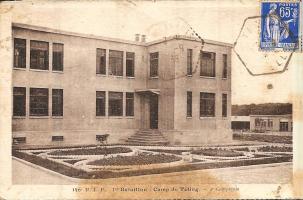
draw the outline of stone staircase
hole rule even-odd
[[[134,135],[132,135],[125,140],[124,142],[129,145],[151,146],[164,146],[169,144],[169,142],[162,134],[159,130],[149,129],[147,130],[141,130],[137,131]]]

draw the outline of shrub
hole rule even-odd
[[[209,156],[227,157],[233,157],[241,156],[245,155],[241,152],[236,152],[231,150],[219,149],[201,149],[199,150],[193,150],[191,153],[193,154]]]
[[[57,150],[50,153],[48,154],[51,155],[63,155],[61,156],[68,155],[104,155],[122,153],[128,153],[132,151],[130,148],[122,147],[109,147],[111,148],[103,147],[97,147],[95,148],[91,148],[87,149],[83,148],[68,150]]]

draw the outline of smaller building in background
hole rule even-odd
[[[239,130],[243,131],[260,132],[260,133],[265,132],[292,132],[293,126],[292,116],[291,114],[287,114],[285,115],[261,115],[239,116],[232,116],[231,121],[231,126],[234,131],[239,131]]]
[[[292,115],[290,114],[286,114],[288,115],[250,115],[250,129],[251,131],[262,132],[268,131],[279,132],[292,132],[293,126]]]

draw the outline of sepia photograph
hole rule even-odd
[[[0,1],[0,168],[1,172],[0,199],[164,199],[284,199],[303,198],[302,133],[302,89],[301,81],[303,77],[302,38],[303,5],[301,1],[263,0],[243,1],[239,0],[157,1],[114,0],[100,1],[37,1]]]

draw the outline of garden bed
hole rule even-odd
[[[172,155],[159,154],[155,155],[143,153],[141,153],[135,156],[119,156],[111,158],[107,158],[94,161],[88,163],[88,165],[105,166],[115,166],[134,165],[146,165],[151,164],[168,163],[178,161],[182,159],[182,158]]]
[[[257,149],[258,151],[263,152],[291,152],[293,151],[292,147],[280,146],[282,147],[278,146],[263,146],[265,147],[261,147]]]
[[[231,150],[221,149],[214,149],[210,148],[208,149],[203,149],[195,150],[191,151],[191,154],[202,155],[206,156],[210,156],[227,157],[236,157],[243,156],[245,155],[241,152],[236,152]]]
[[[292,136],[283,136],[271,135],[253,134],[239,134],[235,133],[233,134],[233,138],[234,140],[249,141],[258,141],[262,142],[277,143],[292,144]]]
[[[79,155],[106,155],[110,154],[127,153],[131,152],[133,151],[129,148],[125,147],[97,147],[95,148],[82,148],[67,150],[57,150],[49,153],[49,155],[58,156]]]
[[[178,150],[164,149],[145,149],[148,151],[158,152],[161,153],[168,153],[173,154],[182,155],[183,152],[188,152],[190,151],[182,150]]]

